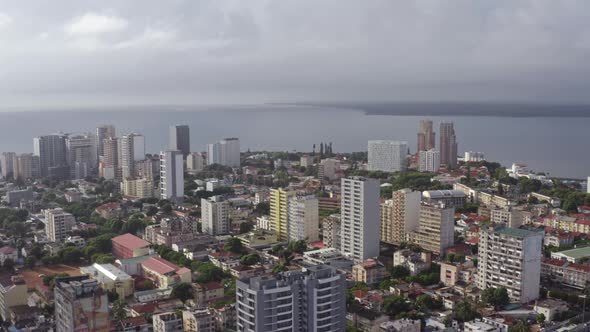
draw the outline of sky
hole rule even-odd
[[[230,104],[311,101],[516,101],[590,103],[590,1],[584,0],[216,0],[72,0],[0,1],[0,108],[21,107],[186,104]]]

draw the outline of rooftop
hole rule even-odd
[[[142,239],[129,233],[127,233],[113,238],[111,242],[116,243],[124,247],[131,249],[136,249],[145,247],[150,246],[149,242]]]
[[[499,234],[502,234],[514,237],[524,238],[525,237],[533,236],[541,234],[541,233],[533,231],[517,228],[513,228],[508,227],[504,228],[500,228],[495,231]]]
[[[576,259],[578,259],[590,256],[590,245],[589,247],[585,247],[572,249],[558,252],[554,253],[560,255],[561,255],[569,257]]]
[[[142,262],[142,266],[162,275],[175,272],[178,273],[184,273],[187,268],[182,268],[162,258],[158,257],[152,257]]]
[[[97,280],[102,283],[105,281],[124,281],[132,278],[128,274],[111,264],[98,264],[96,263],[91,266],[83,267],[81,269],[82,272],[88,274],[93,278]]]

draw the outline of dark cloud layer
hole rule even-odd
[[[589,102],[590,6],[589,1],[519,0],[417,0],[411,1],[397,0],[202,0],[64,1],[46,0],[30,2],[0,1],[0,96],[4,106],[139,104],[242,103],[311,100],[458,100]]]

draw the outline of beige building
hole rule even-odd
[[[153,320],[153,332],[179,332],[183,331],[183,318],[181,315],[174,312],[163,312],[165,313],[160,313],[152,316]]]
[[[464,263],[457,263],[441,262],[440,277],[440,281],[446,286],[454,286],[459,283],[468,284],[473,282],[476,274],[476,269],[471,261],[467,261]]]
[[[283,241],[288,239],[288,204],[289,198],[295,195],[295,191],[288,191],[282,188],[278,188],[270,190],[270,226],[271,230],[276,232],[278,241]]]
[[[122,300],[134,294],[134,282],[133,278],[123,271],[111,264],[102,264],[94,263],[93,265],[81,268],[80,270],[82,274],[86,274],[92,279],[97,280],[101,288],[108,291],[113,291],[117,293]]]
[[[222,284],[215,282],[210,282],[208,283],[194,283],[193,285],[195,298],[194,299],[195,304],[197,308],[203,308],[207,307],[209,301],[220,299],[224,297],[224,288]]]
[[[262,229],[257,230],[242,234],[235,236],[240,239],[243,245],[249,247],[255,247],[268,246],[277,243],[277,237],[275,232]]]
[[[19,275],[15,276],[5,275],[0,277],[0,314],[5,322],[10,320],[10,315],[9,308],[20,305],[27,305],[27,286],[23,278]]]
[[[335,214],[323,219],[322,228],[323,240],[325,247],[330,248],[334,248],[339,249],[341,244],[341,218],[339,214]]]
[[[183,311],[183,326],[185,331],[202,332],[215,332],[216,328],[216,324],[214,315],[210,311],[209,309],[198,309],[189,311],[187,310]]]
[[[43,211],[45,216],[46,222],[46,233],[48,238],[50,242],[63,242],[66,238],[68,233],[72,228],[75,224],[75,217],[71,214],[66,212],[60,208],[54,209],[48,209]]]
[[[184,282],[186,283],[190,283],[192,278],[190,269],[182,267],[182,268],[160,257],[151,257],[141,263],[142,271],[143,276],[149,279],[151,279],[158,288],[163,289],[171,287],[175,284]]]
[[[121,185],[124,196],[127,196],[140,199],[145,198],[155,197],[154,183],[153,180],[146,178],[132,179],[134,178],[125,178]]]
[[[287,210],[288,234],[289,241],[305,240],[309,242],[314,242],[319,240],[319,218],[318,199],[314,196],[295,196],[289,198]]]
[[[388,200],[381,204],[380,226],[380,237],[381,241],[392,244],[398,245],[402,242],[406,242],[406,234],[417,229],[419,217],[421,194],[419,191],[412,191],[409,189],[402,189],[392,193],[392,199]]]
[[[73,277],[57,278],[55,284],[54,292],[55,304],[55,314],[56,332],[84,331],[109,332],[109,315],[108,300],[106,292],[101,289],[96,280],[92,280],[87,276]]]
[[[355,282],[362,282],[371,285],[378,284],[389,274],[386,268],[383,264],[378,261],[371,259],[369,259],[364,262],[357,264],[352,267],[352,277]]]
[[[393,266],[403,266],[407,268],[412,276],[419,274],[430,269],[432,261],[430,252],[420,252],[422,253],[414,252],[409,249],[402,249],[394,252],[393,257]]]
[[[434,205],[422,204],[420,207],[420,213],[418,229],[410,234],[410,242],[414,243],[426,250],[438,255],[444,255],[446,249],[454,244],[454,208],[447,208],[442,204]]]

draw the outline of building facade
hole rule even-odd
[[[341,250],[344,255],[349,257],[357,262],[361,262],[378,256],[380,248],[379,240],[379,201],[380,192],[379,183],[377,180],[360,177],[350,177],[341,180]]]
[[[109,314],[107,294],[99,286],[97,281],[91,279],[87,276],[73,277],[57,278],[55,281],[54,296],[55,302],[55,320],[57,332],[84,331],[89,331],[106,332],[110,331],[109,326]]]
[[[420,126],[419,131],[417,135],[417,151],[419,152],[423,151],[427,151],[435,148],[435,133],[433,130],[433,123],[431,119],[420,120]]]
[[[240,167],[240,143],[238,138],[226,138],[217,142],[208,145],[208,152],[207,159],[208,165],[217,164],[234,168]]]
[[[228,201],[224,200],[222,196],[215,196],[204,199],[206,198],[201,199],[202,232],[212,235],[229,234],[231,229],[231,225],[229,217],[230,213],[230,206]]]
[[[314,242],[319,240],[319,216],[318,199],[314,196],[294,196],[289,199],[287,211],[288,223],[288,237],[289,241],[305,240],[309,242]]]
[[[440,154],[440,163],[452,168],[457,165],[458,150],[458,145],[456,140],[456,136],[454,128],[454,124],[451,122],[444,122],[440,124],[440,142],[439,146]]]
[[[67,238],[67,234],[72,228],[75,224],[75,218],[72,214],[65,212],[62,208],[52,209],[44,210],[44,213],[46,221],[46,234],[49,241],[54,242],[63,242]]]
[[[446,248],[453,246],[454,242],[454,208],[448,208],[443,204],[430,205],[426,203],[422,203],[420,207],[420,212],[418,229],[409,234],[410,242],[414,243],[426,250],[438,255],[444,255]]]
[[[505,287],[512,301],[526,303],[535,300],[539,297],[543,238],[543,232],[536,232],[520,229],[503,227],[489,228],[480,228],[477,274],[478,278],[477,283],[479,289],[484,290],[491,287]]]
[[[440,165],[440,152],[437,150],[432,149],[428,150],[419,152],[419,172],[438,172]]]
[[[60,134],[54,134],[52,135],[47,135],[34,138],[34,155],[39,156],[40,168],[40,175],[43,177],[55,175],[66,179],[69,174],[69,170],[67,170],[67,160],[66,135]],[[64,167],[68,172],[63,171]]]
[[[182,154],[185,159],[190,153],[190,129],[188,125],[173,125],[175,126],[170,126],[169,131],[169,149],[174,150],[179,150]]]
[[[255,277],[245,281],[237,281],[236,287],[237,331],[243,332],[248,331],[260,332],[273,331],[344,331],[346,327],[346,284],[345,275],[330,267],[321,265],[303,269],[301,272],[283,272],[277,277]]]
[[[407,189],[401,189],[392,193],[392,199],[388,200],[381,204],[380,215],[381,224],[380,231],[380,237],[381,241],[391,244],[399,245],[403,242],[407,241],[407,233],[417,230],[420,210],[420,192]]]
[[[161,199],[167,199],[177,203],[182,202],[184,195],[184,184],[183,161],[183,156],[181,152],[177,150],[169,150],[165,151],[162,151],[160,155],[160,195]]]
[[[279,241],[283,241],[288,239],[288,207],[289,199],[295,195],[295,191],[289,191],[282,188],[275,189],[271,189],[270,194],[270,230],[275,232]]]
[[[401,141],[373,140],[375,141],[369,141],[368,146],[368,170],[373,171],[377,171],[392,172],[401,171],[406,169],[407,142]]]

